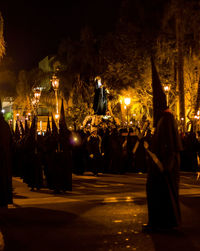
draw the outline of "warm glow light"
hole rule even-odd
[[[18,118],[19,114],[19,113],[17,113],[16,115]]]
[[[41,94],[41,93],[40,89],[36,89],[34,92],[34,96],[36,100],[36,102],[38,102],[40,98]]]
[[[59,80],[54,74],[51,80],[52,84],[52,86],[55,90],[59,88]]]
[[[130,104],[131,100],[130,98],[125,98],[124,101],[127,106]]]
[[[167,85],[164,86],[164,91],[167,92],[169,91],[169,86]]]
[[[101,79],[98,75],[95,79],[95,82],[96,80],[98,84],[98,88],[100,88],[102,84],[101,81]]]
[[[105,200],[102,202],[106,203],[110,203],[117,202],[118,201],[116,197],[108,197],[103,199]]]
[[[55,119],[58,119],[59,118],[59,114],[55,114]]]

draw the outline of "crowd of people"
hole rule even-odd
[[[82,176],[85,172],[89,171],[97,176],[101,173],[123,174],[128,172],[143,173],[147,172],[149,156],[144,146],[144,141],[148,142],[150,149],[151,145],[152,134],[148,125],[143,130],[137,126],[130,128],[105,127],[104,128],[93,127],[92,130],[84,130],[71,131],[66,128],[59,131],[52,117],[52,126],[50,126],[49,120],[46,132],[44,136],[36,134],[36,117],[34,117],[30,128],[28,128],[27,120],[24,127],[20,121],[16,121],[15,132],[7,127],[7,135],[9,129],[10,137],[10,146],[12,154],[10,157],[11,161],[9,171],[12,172],[12,176],[21,177],[25,183],[29,186],[32,191],[43,187],[47,187],[56,193],[72,190],[72,173]],[[200,151],[200,143],[194,132],[187,132],[182,138],[183,148],[181,152],[181,170],[194,172],[198,171],[198,155]]]
[[[41,188],[44,184],[49,188],[55,191],[64,190],[64,184],[60,185],[58,183],[64,183],[65,171],[71,173],[82,175],[87,171],[89,171],[96,175],[100,173],[108,173],[121,174],[129,172],[142,173],[146,173],[148,163],[148,156],[144,147],[144,140],[151,146],[151,140],[152,136],[150,128],[146,128],[142,136],[142,129],[137,127],[118,129],[113,127],[104,129],[96,127],[91,130],[67,131],[65,136],[59,134],[54,125],[52,130],[48,130],[44,136],[38,135],[35,137],[32,127],[29,132],[21,126],[22,135],[20,135],[17,128],[13,135],[14,143],[14,156],[13,175],[21,177],[29,185],[32,190]],[[198,156],[200,149],[200,143],[193,132],[189,132],[182,136],[183,149],[181,152],[181,170],[194,172],[198,171]],[[66,146],[63,152],[63,141]],[[71,188],[71,180],[69,186]]]
[[[37,117],[34,115],[30,129],[25,119],[25,126],[19,121],[16,122],[15,131],[12,130],[5,121],[2,114],[0,112],[0,152],[2,164],[0,170],[0,207],[7,207],[7,205],[12,203],[12,176],[20,177],[29,186],[32,191],[45,187],[51,190],[55,193],[59,193],[72,190],[72,173],[83,176],[86,171],[91,171],[96,177],[101,173],[123,174],[131,172],[140,173],[147,173],[147,180],[146,187],[148,214],[148,224],[144,226],[144,231],[159,229],[172,228],[180,226],[181,218],[179,202],[179,170],[197,172],[199,167],[198,162],[200,150],[200,141],[195,132],[191,131],[184,134],[178,131],[177,123],[167,105],[166,98],[155,67],[153,59],[151,59],[152,67],[153,109],[153,126],[155,130],[152,135],[149,123],[144,121],[141,128],[135,126],[131,128],[117,128],[117,126],[107,127],[93,125],[89,130],[84,129],[72,131],[68,130],[65,120],[63,101],[61,108],[59,123],[58,128],[52,116],[52,127],[48,118],[47,129],[44,136],[37,134]]]

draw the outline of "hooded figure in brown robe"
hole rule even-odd
[[[152,143],[150,151],[155,155],[158,161],[155,161],[155,158],[150,157],[148,169],[146,189],[147,193],[148,215],[148,225],[143,229],[145,230],[170,229],[179,226],[181,221],[178,190],[179,186],[180,151],[182,150],[182,146],[177,127],[176,122],[173,115],[167,107],[166,98],[159,79],[153,59],[151,60],[152,66],[152,77],[153,97],[154,119],[154,123],[155,131],[152,139]]]

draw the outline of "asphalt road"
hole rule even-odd
[[[187,251],[200,250],[199,226],[200,222],[200,180],[196,181],[196,174],[190,173],[181,173],[180,195],[182,218],[182,226],[179,231],[158,233],[150,234],[142,233],[141,228],[142,224],[147,222],[147,211],[145,187],[146,179],[146,174],[140,174],[112,175],[103,174],[98,177],[95,177],[86,172],[84,176],[79,176],[73,175],[73,191],[62,194],[56,195],[47,189],[43,189],[36,192],[31,192],[21,180],[17,178],[13,178],[14,192],[14,205],[7,209],[0,209],[0,227],[4,236],[5,246],[5,250],[12,251],[65,251],[78,250],[76,251],[115,250],[162,251],[179,250]]]

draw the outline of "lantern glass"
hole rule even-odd
[[[52,86],[54,89],[58,89],[59,87],[59,79],[54,75],[52,78]]]

